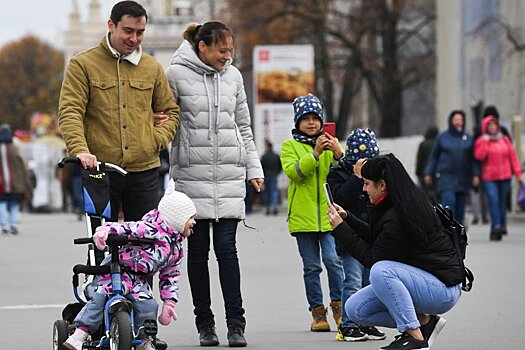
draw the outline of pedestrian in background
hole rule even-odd
[[[379,154],[379,149],[374,132],[368,128],[363,129],[359,128],[351,131],[346,141],[346,152],[337,165],[331,167],[327,180],[333,195],[334,202],[364,221],[369,222],[367,208],[369,203],[367,194],[363,190],[363,180],[354,174],[353,167],[360,158],[371,159]],[[364,267],[336,238],[336,250],[342,261],[344,273],[344,280],[341,300],[343,305],[356,292],[369,284],[369,269]],[[351,341],[378,340],[385,339],[386,335],[373,326],[361,326],[350,319],[347,313],[343,311],[341,325],[335,340],[344,341]]]
[[[474,140],[470,134],[465,132],[465,113],[460,110],[455,110],[450,113],[448,120],[448,129],[440,134],[437,138],[431,151],[425,171],[425,176],[424,180],[427,185],[431,185],[435,176],[441,204],[445,207],[451,208],[455,218],[458,222],[463,224],[464,220],[467,197],[472,186],[477,186],[480,180],[479,175],[480,170],[473,156]]]
[[[426,184],[424,180],[424,172],[428,162],[435,140],[439,133],[437,126],[432,125],[427,128],[424,135],[424,140],[419,144],[417,153],[416,158],[416,174],[418,178],[419,185],[428,196],[431,201],[438,203],[439,201],[439,197],[436,188],[436,184],[435,177],[432,178],[432,184]]]
[[[368,159],[360,159],[354,167],[354,173],[364,179],[364,188],[372,205],[369,224],[337,205],[330,206],[329,215],[334,235],[357,260],[370,269],[370,284],[352,295],[345,304],[345,310],[353,320],[359,324],[397,328],[400,333],[391,344],[380,348],[385,350],[404,349],[430,349],[446,321],[438,315],[451,310],[460,298],[463,278],[461,264],[461,259],[452,240],[441,223],[426,195],[416,186],[400,161],[392,153]]]
[[[322,132],[324,117],[323,105],[316,96],[311,94],[296,98],[293,102],[295,127],[292,131],[292,138],[283,143],[281,151],[281,159],[283,170],[291,182],[288,191],[288,226],[291,235],[296,238],[298,248],[303,264],[303,276],[307,299],[313,320],[310,327],[311,331],[329,331],[330,327],[327,321],[327,310],[324,305],[320,276],[322,271],[321,258],[327,271],[329,288],[330,306],[338,329],[341,322],[341,297],[343,282],[343,271],[341,261],[336,252],[334,238],[330,235],[331,227],[326,213],[328,208],[327,201],[323,189],[331,164],[335,163],[344,155],[338,139]]]
[[[282,170],[282,167],[279,155],[274,152],[272,143],[268,140],[265,140],[265,152],[261,158],[261,163],[265,177],[265,184],[263,190],[264,205],[266,209],[266,215],[270,215],[270,212],[277,216],[278,212],[279,193],[278,184],[278,177]]]
[[[18,224],[20,209],[20,204],[25,198],[28,199],[32,190],[27,167],[25,161],[21,155],[19,150],[13,143],[13,137],[11,127],[5,123],[1,123],[0,126],[0,224],[4,237],[10,233],[14,235],[18,234]]]
[[[494,241],[498,241],[502,239],[502,235],[507,233],[506,222],[507,211],[506,208],[506,199],[510,191],[512,175],[514,175],[520,183],[523,182],[523,172],[515,150],[510,139],[502,133],[498,119],[495,116],[489,115],[482,120],[482,136],[477,139],[475,145],[475,158],[481,162],[481,177],[489,205],[489,209],[491,221],[490,240]]]
[[[238,221],[245,219],[246,180],[250,182],[258,193],[261,189],[264,175],[253,139],[250,116],[242,76],[238,69],[231,64],[234,50],[234,37],[232,31],[222,22],[212,21],[200,25],[193,23],[188,25],[183,34],[184,41],[175,52],[167,71],[170,87],[181,108],[181,121],[180,130],[172,144],[171,157],[171,176],[175,179],[176,189],[185,193],[193,200],[197,208],[196,223],[193,234],[188,240],[188,273],[194,308],[195,320],[201,346],[218,346],[219,341],[215,328],[214,314],[211,309],[210,280],[208,263],[210,247],[210,227],[213,227],[213,245],[219,268],[219,278],[224,301],[229,347],[246,347],[245,330],[246,323],[241,292],[241,278],[236,243]]]

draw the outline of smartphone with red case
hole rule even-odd
[[[336,137],[336,126],[335,122],[326,122],[324,123],[323,124],[323,133],[326,133],[332,136],[332,137]]]

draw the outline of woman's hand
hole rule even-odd
[[[328,214],[330,222],[332,229],[334,229],[340,224],[343,222],[343,217],[342,219],[341,215],[343,211],[346,218],[346,211],[338,205],[336,204],[328,204]]]
[[[260,178],[254,178],[256,179],[251,179],[250,182],[254,187],[257,192],[260,192],[262,188],[264,183],[264,179]]]
[[[161,111],[162,112],[154,112],[153,116],[154,122],[154,126],[160,126],[169,119],[169,116],[168,116]]]

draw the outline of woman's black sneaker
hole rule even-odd
[[[244,331],[243,327],[235,325],[236,326],[229,326],[228,328],[228,332],[227,336],[229,344],[229,347],[246,347],[247,345],[246,339],[245,339],[244,335]]]
[[[380,348],[382,350],[428,350],[430,349],[426,339],[422,340],[417,340],[405,332],[394,337],[396,339],[387,346]]]
[[[218,346],[219,344],[218,336],[217,335],[214,326],[206,326],[199,330],[199,336],[200,346]]]
[[[431,315],[428,323],[420,327],[423,336],[427,341],[430,348],[432,346],[437,336],[441,331],[445,325],[446,321],[445,319],[439,316],[435,315]]]

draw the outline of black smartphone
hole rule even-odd
[[[328,203],[333,205],[334,203],[333,197],[331,192],[330,187],[328,183],[324,183],[323,186]]]

